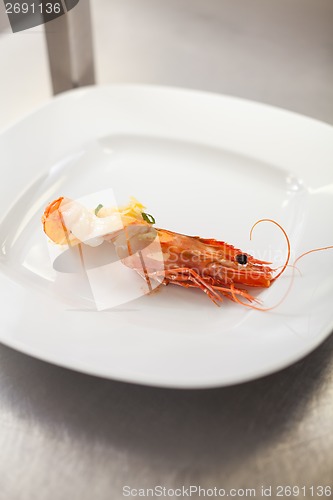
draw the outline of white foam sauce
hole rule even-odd
[[[103,243],[104,239],[103,236],[124,228],[120,213],[115,213],[109,216],[101,218],[98,217],[83,206],[73,200],[61,206],[61,211],[65,226],[77,239],[86,244],[94,247]]]

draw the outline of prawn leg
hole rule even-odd
[[[239,295],[246,299],[250,302],[254,302],[261,303],[258,299],[254,297],[246,290],[238,288],[234,288],[231,290],[230,288],[214,285],[212,286],[214,290],[217,290],[228,298],[235,302],[233,295]]]
[[[259,304],[261,303],[260,301],[248,293],[246,290],[242,289],[233,288],[233,291],[229,288],[220,286],[212,285],[212,288],[230,300],[236,302],[233,295],[238,295],[249,301],[247,302],[255,302]],[[178,285],[187,288],[198,288],[198,286],[192,282],[182,281],[173,281],[172,284]],[[224,298],[220,297],[220,302],[222,302]]]
[[[222,301],[221,295],[216,291],[197,273],[193,269],[189,268],[176,268],[165,272],[165,277],[167,281],[174,284],[178,284],[186,287],[191,284],[192,286],[201,289],[216,305],[220,305],[217,303]]]

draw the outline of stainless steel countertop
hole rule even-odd
[[[123,498],[122,487],[149,488],[159,485],[174,488],[192,484],[207,488],[256,488],[256,498],[261,498],[261,486],[307,486],[306,493],[298,498],[312,498],[310,486],[332,485],[333,471],[333,335],[309,356],[281,372],[246,384],[211,390],[180,391],[143,387],[92,377],[47,364],[0,345],[0,500],[43,500],[47,499],[116,500]],[[119,81],[160,83],[223,92],[273,104],[333,123],[333,2],[329,0],[163,0],[92,0],[97,54],[97,74],[99,82]]]

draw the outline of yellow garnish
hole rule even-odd
[[[112,207],[108,208],[102,207],[97,211],[96,215],[99,217],[105,217],[116,213],[120,213],[121,215],[134,218],[142,221],[142,213],[146,207],[138,201],[135,197],[130,197],[130,201],[127,205],[120,207]]]

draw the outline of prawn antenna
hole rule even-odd
[[[285,263],[282,267],[281,271],[270,281],[275,281],[285,270],[288,267],[292,267],[293,271],[290,283],[288,288],[286,292],[280,300],[273,306],[264,308],[256,306],[252,304],[247,304],[240,300],[237,296],[235,292],[233,284],[229,287],[234,301],[246,307],[257,310],[262,311],[267,311],[272,310],[279,306],[285,300],[289,293],[292,287],[294,280],[296,270],[300,273],[299,269],[296,267],[296,263],[300,261],[304,257],[312,253],[318,252],[326,250],[333,249],[333,245],[322,247],[317,248],[307,251],[303,253],[297,257],[292,265],[289,265],[290,253],[290,241],[287,234],[280,224],[273,220],[269,219],[261,219],[254,224],[251,229],[250,234],[250,239],[252,239],[252,233],[255,226],[261,222],[265,221],[274,223],[276,225],[281,229],[285,236],[287,242],[288,248],[287,258]]]
[[[333,249],[333,245],[330,246],[322,247],[310,250],[303,253],[301,255],[297,257],[294,263],[294,265],[302,258],[307,255],[312,253],[326,250],[331,249]]]
[[[279,223],[272,219],[261,219],[254,223],[250,231],[250,240],[252,240],[252,236],[254,228],[260,223],[263,222],[269,222],[275,224],[283,233],[285,237],[287,244],[287,256],[284,266],[283,264],[281,271],[270,281],[274,281],[283,274],[289,263],[291,250],[290,241],[288,236],[285,230]]]

